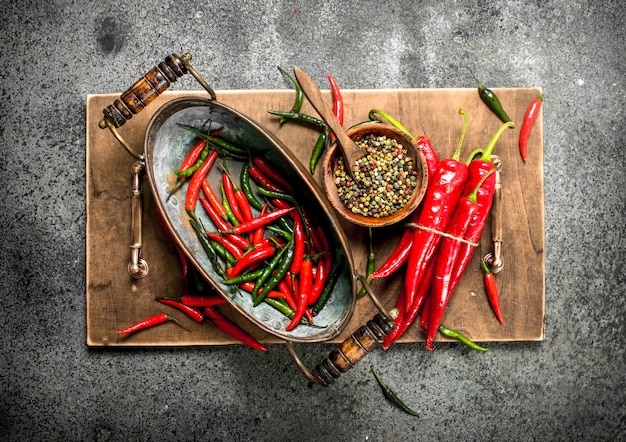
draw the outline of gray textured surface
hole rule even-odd
[[[0,131],[2,142],[0,218],[3,240],[0,246],[0,427],[6,440],[626,440],[625,333],[625,193],[626,9],[622,2],[551,1],[381,2],[265,1],[130,1],[107,7],[105,2],[23,0],[0,9],[2,27]],[[169,52],[193,52],[196,66],[216,89],[289,88],[274,67],[299,65],[321,82],[329,71],[347,88],[474,87],[465,67],[473,65],[486,85],[507,87],[542,86],[545,93],[546,342],[491,345],[488,355],[471,353],[458,346],[443,346],[431,355],[420,346],[399,345],[386,353],[374,352],[332,388],[309,391],[283,347],[262,355],[238,347],[92,351],[85,346],[85,95],[118,92]],[[385,402],[368,369],[374,365],[401,396],[423,414],[419,420],[401,413]],[[325,345],[300,348],[305,361],[317,359],[329,349]],[[193,82],[182,82],[180,88],[197,88]]]

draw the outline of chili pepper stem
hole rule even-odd
[[[515,128],[514,123],[508,122],[503,124],[493,136],[486,147],[483,149],[482,156],[478,159],[485,161],[491,161],[491,156],[498,140],[504,131],[508,128]]]
[[[460,155],[464,141],[468,125],[468,116],[466,112],[462,109],[460,109],[459,112],[463,117],[464,118],[464,122],[462,132],[458,142],[457,145],[456,149],[452,157],[452,159],[459,161],[460,159]]]

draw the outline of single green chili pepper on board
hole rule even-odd
[[[289,112],[274,110],[268,110],[267,112],[274,115],[294,120],[301,122],[310,124],[317,127],[324,129],[328,129],[327,124],[322,120],[312,116],[303,113],[295,112]]]
[[[328,144],[329,134],[328,129],[325,129],[320,135],[315,145],[310,158],[310,172],[313,174],[315,171],[317,164],[323,153],[326,149]]]
[[[291,75],[285,69],[280,66],[277,66],[281,73],[283,73],[293,84],[295,88],[296,95],[291,111],[295,113],[299,112],[301,108],[303,103],[304,95],[303,91],[300,85],[295,78]],[[282,124],[287,121],[287,117],[283,117],[278,123]]]
[[[483,352],[485,352],[489,350],[477,344],[462,334],[454,330],[445,327],[440,325],[439,328],[439,332],[448,337],[459,341],[467,346],[472,349]]]
[[[373,250],[372,228],[370,226],[369,231],[369,252],[367,261],[366,266],[366,281],[369,285],[373,282],[370,276],[376,269],[375,262],[375,254]],[[366,292],[364,287],[357,293],[357,298],[360,298],[364,296]]]
[[[375,377],[378,383],[381,387],[386,398],[390,401],[395,405],[407,413],[414,416],[419,417],[419,413],[413,410],[404,403],[382,380],[374,368],[370,368]]]
[[[511,122],[511,120],[503,108],[501,103],[499,99],[495,93],[490,89],[485,87],[477,78],[474,72],[470,69],[472,75],[477,83],[478,91],[479,95],[482,100],[494,113],[503,123]]]

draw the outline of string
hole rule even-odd
[[[459,237],[431,228],[422,225],[417,223],[407,223],[405,227],[415,228],[439,235],[457,241],[467,244],[473,247],[477,247],[479,243],[469,241],[463,238]]]

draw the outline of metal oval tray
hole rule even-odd
[[[340,334],[354,312],[356,296],[356,281],[354,264],[346,237],[328,201],[320,188],[300,162],[279,139],[255,122],[235,110],[213,100],[195,97],[184,97],[169,102],[158,110],[149,122],[145,137],[144,153],[147,173],[157,208],[177,243],[205,279],[239,312],[268,333],[289,341],[300,342],[322,342],[333,338]],[[297,199],[305,205],[315,220],[327,233],[336,257],[343,258],[344,267],[327,304],[314,319],[314,326],[301,325],[290,331],[284,330],[290,319],[263,302],[254,308],[251,295],[220,283],[221,278],[213,268],[191,225],[184,206],[185,184],[174,195],[167,199],[168,194],[176,180],[175,172],[194,141],[195,135],[178,125],[201,127],[209,121],[215,127],[224,127],[220,136],[240,145],[252,148],[255,154],[264,156],[272,161],[297,190]],[[234,180],[238,180],[242,163],[232,159],[224,159]],[[207,177],[210,183],[219,187],[220,171],[215,163]],[[201,210],[197,210],[198,217],[207,228],[213,225],[209,217]]]

